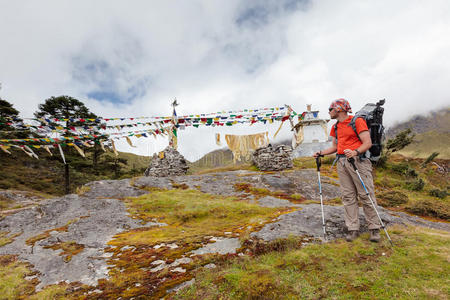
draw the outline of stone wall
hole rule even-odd
[[[281,145],[273,146],[269,144],[267,147],[263,147],[258,149],[253,153],[252,158],[253,164],[261,170],[266,171],[277,171],[292,168],[293,166],[291,155],[292,155],[292,147],[285,145]]]
[[[186,175],[188,168],[189,168],[185,159],[179,152],[171,147],[166,147],[163,151],[159,153],[155,153],[152,158],[151,162],[144,174],[146,176],[165,177],[173,175]]]

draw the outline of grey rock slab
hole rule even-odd
[[[43,200],[44,198],[35,195],[29,192],[24,191],[12,190],[0,190],[0,198],[7,200],[7,207],[11,208],[16,207],[21,207],[7,211],[2,211],[2,213],[13,213],[20,210],[24,207],[31,206],[29,205],[34,205]]]
[[[183,258],[176,259],[172,264],[169,265],[172,267],[176,267],[183,264],[187,264],[192,262],[192,259],[187,257],[183,257]]]
[[[147,176],[145,177],[140,177],[134,180],[133,184],[135,187],[142,188],[148,187],[150,188],[171,189],[173,188],[171,182],[170,177],[161,177]]]
[[[91,182],[85,185],[90,190],[86,192],[81,196],[87,197],[98,198],[112,198],[119,199],[129,197],[136,197],[148,193],[147,191],[140,189],[130,185],[130,179],[125,179],[121,180],[104,180]]]
[[[243,193],[236,191],[233,185],[241,180],[235,175],[229,175],[221,173],[215,173],[213,174],[182,176],[172,177],[173,181],[179,184],[184,184],[188,185],[192,189],[197,189],[205,193],[227,196],[238,195]]]
[[[291,191],[295,190],[296,187],[293,181],[290,177],[284,176],[284,174],[280,173],[278,174],[265,174],[260,177],[262,177],[262,181],[272,189],[276,190]]]
[[[177,292],[184,288],[188,287],[194,284],[195,282],[195,278],[192,279],[184,282],[178,285],[173,288],[167,290],[168,295],[169,294],[173,292]]]
[[[205,265],[204,268],[207,269],[213,269],[217,267],[214,263],[210,263],[210,264]]]
[[[208,244],[201,248],[191,251],[192,254],[196,255],[200,255],[212,253],[216,253],[224,255],[225,254],[232,254],[236,253],[236,249],[240,248],[241,247],[240,242],[238,238],[221,238],[216,241],[216,242]]]
[[[320,200],[318,180],[318,175],[317,171],[309,169],[303,170],[297,170],[290,172],[283,172],[283,175],[291,179],[292,183],[295,187],[292,191],[299,194],[303,195],[306,199],[315,200]],[[338,184],[338,180],[321,175],[322,190],[323,198],[324,200],[328,200],[333,199],[340,196],[340,190]]]
[[[322,239],[323,235],[321,209],[319,204],[303,204],[299,206],[303,209],[279,217],[275,223],[267,224],[258,232],[254,232],[249,236],[269,241],[281,238],[286,238],[290,235],[312,237]],[[394,224],[427,226],[427,227],[450,231],[450,225],[445,223],[433,222],[427,221],[419,218],[397,213],[391,212],[379,206],[378,208],[381,218],[387,227]],[[327,235],[327,239],[331,240],[344,237],[346,233],[345,224],[343,217],[344,213],[344,206],[332,206],[324,205],[324,212]],[[365,220],[362,208],[361,207],[359,212],[360,226],[360,232],[364,232],[368,230]]]
[[[39,277],[40,283],[37,288],[63,281],[71,282],[78,281],[90,285],[95,285],[98,279],[107,277],[107,256],[104,250],[108,242],[116,234],[122,231],[145,226],[138,221],[128,217],[124,203],[115,199],[99,199],[92,197],[81,197],[77,195],[68,195],[63,197],[42,201],[40,206],[31,208],[6,217],[0,221],[0,230],[13,233],[22,232],[13,242],[0,248],[0,254],[17,254],[20,260],[24,260],[34,265],[34,269],[40,272]],[[78,254],[73,256],[69,262],[64,262],[63,257],[58,255],[59,251],[44,248],[45,245],[51,245],[61,242],[72,242],[83,245],[84,249]],[[67,231],[53,231],[49,237],[35,243],[34,247],[26,244],[26,240],[49,230],[67,225],[71,221]],[[151,226],[152,222],[144,225]]]
[[[176,268],[171,270],[172,272],[176,272],[185,273],[186,271],[187,270],[180,267],[176,267]]]
[[[297,207],[301,206],[300,204],[296,204],[292,203],[289,201],[284,199],[280,199],[275,197],[270,196],[266,196],[266,197],[261,198],[258,200],[258,204],[261,206],[266,207],[272,207],[270,208],[279,207]]]

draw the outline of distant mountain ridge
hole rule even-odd
[[[450,159],[450,107],[432,112],[422,115],[418,115],[411,117],[408,121],[399,123],[389,128],[386,132],[386,137],[391,138],[400,132],[408,128],[411,128],[412,132],[416,134],[414,142],[400,152],[400,154],[407,156],[423,158],[427,157],[434,152],[439,152],[438,158],[445,159]]]
[[[416,115],[412,117],[407,121],[395,124],[387,129],[386,134],[388,138],[393,137],[401,131],[406,129],[411,128],[414,133],[419,134],[428,132],[433,131],[443,133],[450,133],[450,107],[437,111],[433,111],[424,115]]]

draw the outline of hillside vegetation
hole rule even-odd
[[[0,178],[0,189],[9,189],[41,192],[50,195],[63,195],[65,190],[64,167],[61,157],[55,152],[53,157],[44,151],[39,152],[40,159],[30,158],[22,152],[15,150],[10,154],[0,153],[0,163],[2,176]],[[69,167],[70,171],[70,191],[75,192],[77,188],[91,181],[105,179],[114,179],[127,178],[135,176],[142,175],[150,161],[149,157],[140,156],[129,153],[125,153],[119,152],[118,158],[111,152],[104,153],[100,158],[96,168],[92,164],[92,160],[91,153],[87,152],[85,159],[77,154],[71,155],[67,155],[66,159],[70,159]]]
[[[388,138],[392,138],[398,133],[405,129],[410,128],[416,135],[414,142],[410,145],[403,149],[400,153],[406,156],[421,158],[425,158],[434,152],[439,152],[439,158],[450,159],[450,149],[448,145],[450,145],[450,108],[439,111],[432,112],[426,115],[418,115],[411,118],[408,121],[397,124],[389,128],[386,133]]]

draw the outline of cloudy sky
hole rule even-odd
[[[390,125],[416,114],[450,105],[449,87],[450,79],[450,0],[415,1],[411,0],[355,0],[351,1],[319,0],[239,0],[143,1],[63,0],[19,1],[0,0],[0,97],[14,104],[23,117],[31,117],[37,106],[51,96],[68,95],[81,100],[96,114],[105,117],[170,116],[170,104],[175,96],[181,104],[177,108],[180,115],[289,105],[301,113],[309,102],[325,116],[328,105],[333,99],[346,97],[356,111],[365,103],[386,97],[385,123]],[[269,130],[273,135],[279,124],[268,126],[234,126],[219,131],[215,128],[189,128],[179,134],[180,152],[191,161],[216,148],[213,133],[245,134]],[[168,144],[165,139],[136,140],[138,148],[133,150],[124,143],[119,145],[120,150],[146,154],[161,150]],[[289,138],[291,133],[285,125],[279,139]]]

